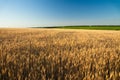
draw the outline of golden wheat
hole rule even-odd
[[[120,32],[118,31],[111,31],[81,30],[72,30],[42,29],[0,29],[0,80],[120,80]]]

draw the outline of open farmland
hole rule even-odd
[[[120,80],[120,32],[118,31],[111,31],[103,30],[105,31],[95,30],[77,30],[49,29],[0,29],[0,80]]]
[[[81,29],[94,30],[120,30],[120,25],[118,25],[114,26],[113,24],[113,26],[111,25],[106,26],[108,25],[95,25],[97,26],[93,25],[89,26],[85,25],[87,26],[59,26],[61,27],[57,26],[59,27],[54,27],[54,28],[67,29]]]

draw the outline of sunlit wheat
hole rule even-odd
[[[0,29],[0,80],[120,80],[120,32],[118,31],[111,31],[81,30],[58,30],[52,29],[54,30],[46,29]]]

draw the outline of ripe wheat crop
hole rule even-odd
[[[120,32],[118,31],[111,31],[81,30],[72,30],[42,29],[0,29],[0,80],[120,80]]]

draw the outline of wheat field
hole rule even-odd
[[[95,30],[68,30],[60,29],[62,30],[56,29],[32,29],[28,28],[30,29],[0,29],[0,80],[120,80],[120,32],[118,31],[111,31],[103,30],[105,31]]]

